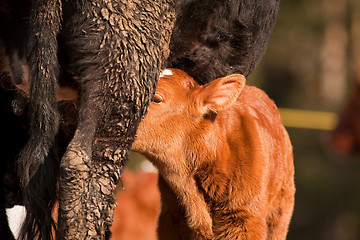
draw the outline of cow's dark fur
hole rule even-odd
[[[11,71],[14,83],[20,83],[23,79],[25,74],[22,67],[23,63],[30,62],[30,76],[31,87],[30,102],[27,113],[24,117],[28,117],[29,126],[27,128],[28,136],[19,137],[19,141],[28,140],[21,152],[13,156],[18,158],[17,164],[22,185],[23,202],[27,210],[27,215],[23,227],[20,238],[33,239],[37,237],[41,239],[51,239],[51,227],[54,223],[51,217],[51,210],[57,198],[56,189],[57,175],[59,163],[53,145],[59,122],[54,92],[58,77],[57,50],[57,35],[60,25],[60,17],[58,1],[35,1],[15,0],[14,2],[6,1],[1,2],[3,6],[8,6],[9,14],[3,15],[0,24],[2,28],[1,37],[6,47],[6,52],[11,61]],[[22,113],[24,108],[21,97],[15,93],[12,105],[16,113]]]
[[[9,85],[6,84],[9,78],[10,77],[3,72],[0,76],[0,153],[0,228],[0,238],[2,239],[13,240],[14,238],[9,228],[5,211],[6,208],[10,208],[17,204],[22,204],[22,199],[19,182],[17,177],[15,164],[14,160],[26,142],[27,136],[27,120],[25,116],[17,116],[13,113],[11,103],[14,96],[14,90],[9,90]],[[0,59],[0,67],[3,63]]]
[[[0,11],[8,13],[0,18],[0,26],[6,26],[0,36],[5,42],[7,53],[12,61],[13,82],[20,83],[25,76],[18,59],[25,61],[30,67],[31,96],[29,105],[30,139],[21,153],[18,162],[23,187],[24,201],[28,213],[20,238],[50,239],[53,222],[50,214],[56,197],[56,184],[58,180],[58,155],[55,137],[58,129],[59,115],[55,99],[55,87],[65,78],[79,87],[80,98],[78,104],[79,116],[75,135],[69,145],[60,165],[60,200],[58,238],[63,239],[82,239],[97,236],[101,239],[107,236],[114,204],[114,189],[134,138],[137,126],[146,111],[149,100],[154,90],[161,68],[168,53],[168,46],[172,25],[172,0],[155,1],[125,0],[120,1],[108,0],[97,1],[75,0],[67,1],[47,0],[0,0]],[[175,5],[177,17],[171,40],[171,53],[167,66],[179,68],[189,73],[200,83],[206,83],[206,79],[212,79],[233,73],[249,74],[259,60],[264,51],[276,18],[279,0],[236,1],[232,0],[221,1],[177,0]],[[59,65],[62,70],[59,77]],[[59,48],[61,57],[57,56]]]
[[[210,79],[214,79],[236,73],[240,73],[247,77],[261,58],[266,48],[271,33],[276,20],[280,0],[254,0],[250,1],[244,0],[182,0],[177,2],[177,19],[175,24],[170,46],[171,50],[168,67],[178,68],[186,72],[201,84],[207,83]]]
[[[16,170],[15,161],[28,140],[28,132],[29,126],[28,115],[29,107],[22,109],[25,113],[19,116],[14,113],[14,99],[19,92],[16,88],[4,62],[4,56],[0,56],[0,61],[0,124],[0,157],[1,155],[0,167],[0,239],[14,239],[8,227],[7,218],[5,214],[5,208],[10,208],[16,205],[21,205],[26,202],[20,189],[20,183]],[[38,194],[35,202],[33,199],[28,208],[39,208],[37,204],[41,205],[41,209],[28,214],[25,220],[25,226],[29,228],[22,232],[27,232],[27,237],[35,233],[35,229],[41,233],[40,237],[43,239],[50,239],[51,229],[46,225],[54,222],[46,214],[51,212],[53,202],[57,199],[56,188],[56,184],[58,180],[57,173],[59,166],[58,161],[49,161],[50,159],[58,160],[63,154],[74,132],[77,114],[74,105],[69,101],[62,101],[57,104],[60,112],[60,128],[53,148],[51,152],[53,158],[49,158],[41,168],[45,168],[48,175],[43,175],[44,179],[38,180],[35,186],[40,186],[33,189],[32,193]],[[41,189],[42,184],[49,189],[47,193],[42,187]],[[41,229],[32,228],[38,224]],[[0,49],[4,48],[0,43]],[[39,175],[34,176],[39,178]]]
[[[137,126],[145,112],[155,87],[160,70],[168,54],[168,44],[174,18],[171,1],[133,0],[129,1],[69,1],[64,8],[62,38],[67,56],[67,69],[79,83],[80,88],[79,111],[79,119],[75,135],[69,145],[61,163],[60,188],[59,228],[58,235],[60,239],[82,239],[96,236],[101,239],[109,237],[108,228],[112,222],[111,218],[114,206],[114,192],[116,184],[120,176],[120,172],[128,157],[128,153],[131,147]]]
[[[37,237],[41,239],[51,239],[54,223],[51,215],[51,211],[56,200],[56,189],[58,162],[53,145],[58,129],[59,116],[56,103],[55,92],[59,70],[57,55],[58,46],[57,42],[57,38],[60,28],[61,8],[60,0],[38,0],[31,1],[26,36],[26,54],[25,58],[29,65],[30,70],[29,79],[30,83],[29,122],[29,139],[18,159],[19,175],[20,173],[23,192],[24,202],[27,212],[26,218],[21,233],[20,239],[33,239]],[[47,184],[38,184],[47,182]]]

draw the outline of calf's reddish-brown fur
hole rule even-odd
[[[125,189],[116,193],[116,198],[117,206],[114,211],[113,223],[110,229],[112,233],[111,240],[156,240],[156,229],[157,219],[160,212],[160,194],[157,187],[158,173],[144,172],[133,173],[126,169],[122,174],[122,179]]]
[[[190,76],[179,70],[171,69],[171,73],[160,78],[157,89],[148,113],[141,123],[137,132],[137,136],[132,149],[145,155],[159,170],[159,186],[161,194],[162,207],[158,223],[158,239],[285,239],[293,210],[295,189],[292,147],[287,133],[282,124],[277,108],[264,92],[254,87],[245,86],[245,78],[241,75],[233,75],[215,80],[203,86],[199,86]]]

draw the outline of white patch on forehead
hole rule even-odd
[[[160,78],[166,76],[167,75],[171,75],[169,76],[173,75],[173,72],[169,69],[164,69],[160,74]]]

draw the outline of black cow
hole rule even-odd
[[[246,1],[242,0],[176,0],[104,0],[98,1],[76,0],[0,0],[0,10],[3,14],[0,19],[1,31],[0,35],[10,60],[13,83],[18,84],[26,80],[30,82],[30,100],[26,110],[29,120],[29,138],[17,160],[22,188],[23,202],[27,210],[27,215],[20,239],[51,239],[54,222],[50,215],[56,198],[60,202],[57,238],[62,239],[108,238],[114,206],[114,190],[128,156],[140,120],[146,113],[148,104],[155,89],[160,70],[166,66],[179,68],[189,73],[200,83],[206,83],[205,79],[215,79],[221,76],[236,73],[247,75],[252,71],[263,54],[277,15],[279,0]],[[77,104],[78,115],[75,133],[64,154],[59,150],[57,137],[60,115],[55,96],[57,85],[70,84],[79,91],[79,100]],[[27,102],[17,98],[12,104],[20,114]],[[59,184],[59,198],[57,198],[57,184]]]

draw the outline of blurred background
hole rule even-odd
[[[306,0],[286,1],[281,1],[279,16],[267,52],[257,69],[248,82],[261,88],[274,100],[279,108],[289,108],[299,110],[310,110],[310,112],[291,112],[281,111],[284,123],[287,127],[294,148],[295,180],[297,188],[294,214],[287,239],[292,240],[304,239],[349,240],[360,240],[360,154],[348,151],[343,147],[344,154],[339,154],[330,143],[331,129],[335,127],[337,123],[333,116],[340,116],[354,93],[357,82],[357,73],[360,69],[360,0]],[[356,107],[360,109],[360,97]],[[360,110],[352,109],[353,113]],[[285,119],[291,120],[286,124]],[[299,127],[288,127],[295,125]]]
[[[295,178],[297,188],[295,209],[288,236],[289,240],[319,239],[334,240],[360,240],[360,154],[352,152],[349,144],[356,140],[342,140],[338,152],[330,143],[330,136],[332,131],[337,125],[339,117],[344,110],[349,100],[354,93],[357,82],[357,73],[360,69],[360,0],[296,0],[288,1],[282,0],[277,23],[266,53],[260,64],[248,80],[248,85],[254,85],[262,89],[275,101],[281,112],[284,123],[289,133],[294,148]],[[144,158],[133,153],[128,167],[135,169]],[[358,112],[360,108],[360,97],[357,103]],[[355,134],[353,127],[348,134]],[[351,108],[350,113],[355,113],[356,109]],[[360,130],[357,136],[360,138]]]

